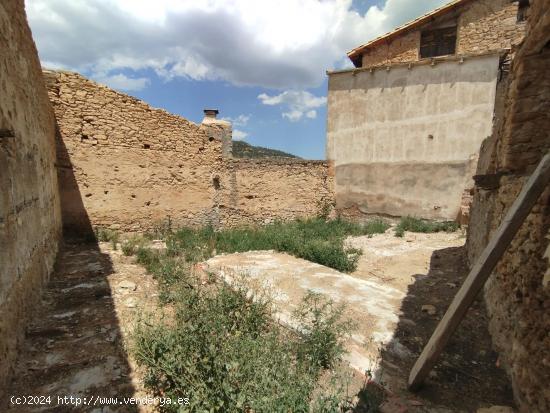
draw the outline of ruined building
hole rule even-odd
[[[22,1],[9,1],[0,3],[0,240],[0,395],[11,373],[15,357],[33,306],[39,301],[42,288],[53,268],[61,232],[60,200],[55,162],[55,120],[53,110],[49,102],[36,49],[27,23]]]
[[[217,110],[205,110],[205,118],[199,125],[164,110],[152,108],[144,102],[87,79],[76,73],[45,70],[44,74],[49,95],[57,120],[57,161],[65,232],[82,234],[94,226],[127,231],[144,231],[169,220],[174,227],[209,225],[223,227],[246,223],[255,224],[288,219],[315,214],[322,204],[332,202],[332,177],[326,162],[295,159],[234,159],[231,155],[231,123],[216,118]]]
[[[481,142],[491,134],[498,90],[506,57],[522,39],[525,31],[526,2],[503,0],[456,0],[347,53],[356,69],[330,72],[328,94],[327,158],[334,164],[336,201],[338,210],[351,215],[378,213],[399,216],[410,214],[418,217],[467,221],[467,208]]]
[[[217,119],[215,111],[207,110],[204,121],[198,125],[69,72],[42,71],[26,19],[23,0],[0,1],[0,295],[0,398],[10,378],[22,336],[54,265],[63,226],[66,234],[89,235],[93,227],[101,226],[126,231],[146,231],[160,221],[176,226],[257,224],[316,214],[335,199],[340,212],[351,214],[378,213],[456,219],[461,213],[465,190],[473,198],[467,244],[469,259],[473,264],[539,160],[550,150],[550,0],[517,1],[497,0],[457,0],[349,53],[357,69],[329,74],[328,161],[234,159],[231,155],[231,125]],[[494,344],[510,377],[519,409],[526,412],[550,412],[550,335],[550,275],[548,266],[550,229],[550,188],[546,189],[487,283],[485,294]]]
[[[503,95],[499,103],[493,132],[483,143],[479,156],[467,244],[470,263],[474,262],[500,223],[526,181],[544,155],[550,152],[550,0],[531,1],[526,37],[513,59],[503,86]],[[499,353],[501,362],[511,376],[516,400],[524,412],[550,412],[550,316],[548,312],[550,305],[550,183],[521,228],[485,286],[485,299],[490,319],[489,327],[495,347]]]

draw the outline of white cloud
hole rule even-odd
[[[387,0],[382,7],[372,6],[363,16],[351,9],[351,0],[264,0],[154,0],[27,0],[26,9],[42,61],[56,67],[62,67],[94,75],[102,74],[111,81],[135,88],[145,85],[142,79],[114,78],[122,70],[150,69],[168,80],[179,77],[202,80],[219,79],[238,85],[251,85],[280,89],[302,89],[318,86],[325,77],[325,69],[340,67],[346,51],[363,43],[405,21],[446,2],[446,0]]]
[[[262,104],[271,106],[280,105],[288,110],[282,113],[282,117],[294,122],[300,120],[304,115],[308,118],[312,119],[316,117],[318,113],[314,109],[326,104],[326,97],[318,97],[307,91],[288,90],[276,95],[271,96],[264,93],[257,95]]]
[[[306,112],[305,116],[308,118],[313,119],[317,117],[317,112],[315,110],[311,110],[307,112]]]
[[[223,120],[231,122],[233,126],[241,127],[247,125],[249,120],[250,120],[250,115],[246,115],[242,114],[234,118],[230,117],[224,117],[220,119]]]
[[[150,84],[150,80],[147,78],[130,78],[123,74],[110,75],[112,76],[102,75],[94,76],[94,80],[115,89],[127,91],[135,91],[142,90]]]
[[[249,135],[248,133],[241,130],[235,129],[232,133],[232,139],[235,140],[240,141],[238,140],[243,140]]]

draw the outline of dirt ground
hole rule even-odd
[[[17,405],[11,404],[9,396],[0,406],[0,411],[17,412],[92,412],[96,413],[150,411],[149,406],[132,406],[123,401],[122,397],[145,397],[142,381],[129,354],[128,346],[132,329],[143,314],[155,308],[157,300],[156,283],[142,267],[133,263],[133,258],[123,256],[119,249],[115,251],[109,243],[91,244],[76,244],[66,243],[59,255],[54,272],[32,322],[27,328],[25,341],[20,353],[13,380],[7,394],[11,396],[44,396],[30,400],[35,404]],[[107,404],[99,398],[118,397]],[[81,405],[76,406],[76,397],[80,397]],[[66,397],[74,396],[72,403]]]
[[[492,350],[490,337],[487,328],[487,314],[480,294],[453,336],[424,387],[416,394],[406,391],[406,383],[409,372],[468,273],[465,258],[464,238],[461,233],[418,234],[406,233],[405,238],[397,238],[390,232],[376,238],[363,237],[351,239],[349,244],[362,248],[364,252],[357,271],[352,275],[363,278],[375,277],[407,293],[401,304],[399,319],[391,342],[381,350],[381,369],[380,380],[394,395],[388,402],[388,411],[422,410],[435,406],[453,411],[475,411],[479,408],[496,405],[513,406],[513,396],[511,386],[503,370],[498,367],[498,355]],[[410,351],[411,358],[404,356],[394,349],[403,346]],[[411,406],[411,401],[420,402],[425,406]]]
[[[352,299],[351,314],[357,318],[361,330],[354,332],[355,350],[348,361],[355,364],[350,392],[353,396],[365,382],[364,369],[369,369],[377,384],[358,394],[360,401],[356,412],[367,411],[361,408],[382,385],[387,399],[381,408],[381,412],[475,412],[478,408],[496,405],[513,406],[512,391],[504,372],[497,367],[499,357],[492,350],[487,328],[487,316],[481,300],[477,300],[446,349],[421,392],[411,393],[406,390],[406,381],[410,369],[441,318],[467,273],[464,258],[464,237],[460,232],[449,234],[407,234],[402,238],[396,238],[391,230],[382,235],[349,238],[346,243],[364,250],[357,269],[349,275],[309,262],[273,252],[259,252],[218,256],[209,261],[208,266],[228,269],[232,266],[271,284],[271,290],[279,288],[284,293],[278,297],[284,302],[285,296],[296,299],[309,288],[325,291],[333,298]],[[2,404],[0,411],[17,412],[90,412],[94,413],[152,411],[152,406],[119,405],[93,406],[94,397],[146,397],[142,381],[128,348],[132,329],[143,316],[156,308],[158,295],[155,281],[143,268],[105,242],[98,246],[67,243],[59,256],[55,272],[43,296],[43,300],[28,331],[8,394],[13,396],[36,395],[50,396],[55,399],[50,404],[18,406]],[[87,397],[88,406],[58,405],[57,397],[72,396]],[[361,364],[367,357],[370,365]]]

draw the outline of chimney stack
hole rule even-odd
[[[216,119],[219,112],[217,109],[204,109],[205,118],[208,118],[214,120]]]

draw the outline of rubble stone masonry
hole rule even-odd
[[[58,129],[57,149],[64,227],[67,232],[81,235],[94,226],[108,227],[125,231],[142,231],[150,229],[169,218],[173,227],[211,225],[216,227],[268,222],[273,220],[315,215],[324,200],[332,197],[332,189],[328,166],[323,162],[274,160],[242,161],[231,158],[227,122],[205,122],[199,125],[160,109],[152,108],[144,102],[100,85],[77,74],[68,72],[45,71],[49,95],[56,114]]]
[[[37,53],[25,15],[23,0],[0,1],[0,324],[0,398],[4,397],[3,392],[12,373],[18,344],[23,338],[26,323],[30,316],[34,305],[39,302],[41,288],[48,279],[56,257],[61,228],[61,219],[55,165],[55,128],[54,117],[45,88]]]
[[[433,20],[423,26],[407,31],[383,44],[372,47],[363,54],[362,67],[373,67],[397,63],[414,62],[419,60],[420,34],[424,28],[435,27],[443,22],[455,19],[457,26],[457,33],[456,54],[463,55],[477,54],[504,49],[509,49],[520,42],[524,34],[525,22],[517,22],[518,1],[506,0],[475,0],[465,2],[463,6],[458,6],[456,10]]]
[[[482,145],[467,242],[469,258],[472,264],[481,252],[541,158],[550,151],[550,51],[550,0],[534,0],[531,5],[526,38],[512,62],[502,110],[498,112],[493,135]],[[485,288],[485,296],[490,317],[490,329],[502,363],[510,374],[520,410],[524,412],[550,412],[550,334],[550,270],[549,266],[550,210],[550,186],[540,198],[494,271]]]

